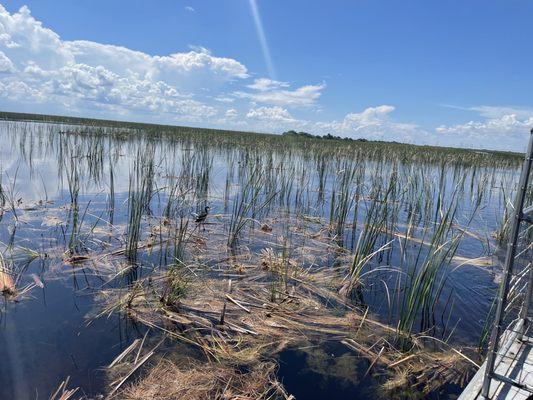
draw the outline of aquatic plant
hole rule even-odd
[[[161,296],[161,300],[166,306],[173,307],[177,307],[179,300],[183,298],[186,294],[187,290],[187,281],[183,269],[183,265],[171,265],[167,270],[165,280],[165,285]]]
[[[432,323],[431,317],[441,293],[447,276],[447,268],[458,248],[463,232],[453,233],[452,228],[457,209],[456,194],[453,194],[450,203],[429,238],[427,248],[420,246],[416,259],[407,274],[400,311],[398,329],[400,333],[409,335],[413,332],[415,321],[420,320],[420,331],[427,329]]]
[[[247,223],[255,221],[254,217],[274,199],[276,193],[271,194],[266,199],[260,200],[261,190],[263,182],[263,176],[260,169],[252,169],[249,174],[244,176],[242,185],[240,187],[235,199],[233,208],[229,223],[228,234],[228,247],[235,245],[241,232]]]
[[[135,262],[137,258],[137,249],[138,243],[141,237],[141,220],[144,213],[148,210],[152,194],[152,185],[154,162],[153,146],[147,149],[139,149],[137,155],[137,161],[134,166],[134,172],[130,174],[128,204],[128,225],[126,237],[126,255],[130,261]]]

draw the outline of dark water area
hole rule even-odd
[[[280,356],[278,374],[287,390],[297,398],[316,400],[328,398],[343,399],[374,398],[379,388],[379,384],[371,379],[362,379],[370,364],[363,359],[357,358],[344,347],[325,344],[319,347],[313,347],[303,350],[292,350],[286,351]]]
[[[311,346],[301,349],[294,349],[283,352],[280,357],[278,374],[287,390],[298,399],[318,400],[333,399],[365,399],[388,398],[387,393],[383,391],[379,377],[374,377],[368,373],[371,364],[368,360],[356,357],[343,346],[333,343],[326,343],[319,346]],[[431,400],[448,399],[455,399],[460,395],[462,388],[455,384],[446,384],[438,390],[421,395],[415,390],[407,390],[403,394],[398,394],[393,398],[422,398]]]
[[[31,290],[15,302],[4,299],[0,321],[0,399],[46,399],[67,376],[72,386],[91,399],[106,392],[109,383],[104,368],[136,339],[143,338],[146,328],[114,313],[96,318],[100,310],[96,292],[101,288],[118,288],[130,285],[142,276],[149,276],[154,268],[168,265],[175,249],[169,246],[140,251],[131,273],[118,277],[118,267],[129,262],[125,259],[96,267],[75,265],[66,261],[70,255],[86,256],[109,253],[124,245],[131,228],[129,194],[139,155],[149,144],[153,149],[155,162],[150,173],[154,189],[141,223],[141,236],[163,243],[158,220],[168,211],[169,181],[188,168],[193,176],[194,196],[184,207],[186,216],[209,203],[213,210],[212,223],[220,225],[223,232],[231,229],[225,215],[230,213],[237,198],[238,166],[246,158],[238,149],[197,149],[207,154],[206,158],[191,159],[192,144],[168,141],[151,142],[144,138],[57,134],[68,128],[34,124],[0,123],[0,176],[6,199],[0,221],[0,251],[15,273],[17,289],[32,285]],[[483,204],[467,228],[473,235],[465,235],[456,254],[467,259],[491,259],[491,266],[459,261],[446,267],[454,273],[446,275],[442,292],[435,306],[433,334],[461,345],[476,346],[496,289],[501,253],[491,235],[499,226],[503,201],[500,193],[484,186]],[[370,363],[338,343],[324,342],[324,344],[310,343],[307,349],[287,349],[280,354],[278,376],[286,390],[298,399],[363,399],[386,398],[381,392],[381,380],[366,373]],[[328,220],[338,173],[333,171],[325,183],[323,201],[316,201],[319,194],[315,161],[293,156],[302,165],[281,175],[296,182],[285,198],[247,217],[266,220],[288,214],[294,219],[305,215],[321,221]],[[415,245],[395,243],[389,254],[375,259],[363,268],[363,273],[373,269],[373,279],[365,284],[362,300],[376,318],[394,326],[399,316],[398,300],[402,291],[394,292],[399,277],[386,267],[393,266],[406,276],[411,261],[426,254]],[[343,251],[339,263],[345,262],[353,250],[365,222],[364,211],[359,211],[357,229],[346,228],[341,237]],[[464,205],[455,218],[457,225],[466,224],[470,218],[474,193],[466,184]],[[461,390],[457,385],[447,385],[427,397],[433,399],[454,399]],[[253,242],[258,235],[250,230],[240,240],[248,252],[259,253],[265,244]],[[489,175],[499,183],[512,185],[516,172],[503,168]],[[327,267],[338,263],[334,252],[319,261],[301,261],[305,268]],[[405,231],[410,214],[407,209],[399,209],[397,229]],[[375,162],[369,160],[364,181],[370,181]],[[294,236],[292,246],[305,246],[305,239]],[[427,167],[429,181],[438,174],[438,168]],[[205,261],[206,268],[216,268],[216,261]],[[289,237],[287,228],[279,237]],[[173,351],[170,344],[164,351]]]
[[[70,283],[56,281],[46,282],[46,290],[33,291],[34,300],[9,306],[9,312],[1,316],[0,356],[4,362],[0,363],[0,379],[3,398],[21,399],[46,398],[56,390],[62,380],[69,376],[74,384],[83,388],[83,392],[88,395],[95,395],[102,392],[105,382],[101,368],[109,363],[135,338],[142,337],[143,329],[121,326],[117,317],[101,318],[89,322],[86,317],[92,311],[93,301],[91,294],[74,291]]]

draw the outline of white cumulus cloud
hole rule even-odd
[[[465,123],[452,125],[442,125],[436,128],[439,144],[443,144],[451,146],[456,146],[480,148],[495,149],[503,149],[519,151],[525,149],[529,132],[533,127],[533,115],[528,117],[524,114],[521,118],[516,114],[507,114],[494,110],[490,110],[483,109],[482,112],[486,115],[494,116],[480,121],[470,121]]]
[[[0,52],[0,73],[10,73],[15,71],[14,65],[13,64],[9,58],[1,51]]]
[[[258,103],[262,103],[270,105],[290,107],[308,107],[313,106],[321,95],[326,86],[325,84],[315,85],[306,85],[290,91],[289,84],[264,78],[255,80],[253,84],[247,86],[255,91],[250,92],[238,91],[234,93],[237,97],[251,100]]]
[[[204,48],[169,55],[153,56],[123,47],[87,41],[64,41],[53,31],[45,27],[33,17],[27,7],[22,7],[18,12],[11,14],[0,4],[0,98],[3,104],[17,104],[21,102],[47,102],[52,113],[68,110],[86,110],[90,112],[103,109],[140,113],[168,113],[180,120],[198,120],[203,117],[208,118],[216,114],[217,109],[194,98],[194,90],[204,87],[212,88],[221,86],[230,81],[248,78],[247,67],[234,59],[214,56]]]
[[[296,122],[296,121],[289,112],[285,109],[276,105],[275,107],[259,107],[254,109],[250,109],[246,115],[247,119],[248,118],[265,121],[274,122]]]
[[[225,113],[225,117],[229,119],[233,119],[237,117],[238,115],[238,111],[235,109],[227,109]]]
[[[337,136],[355,138],[365,138],[375,140],[394,140],[411,143],[422,144],[431,143],[432,139],[431,135],[416,124],[402,123],[391,120],[388,115],[393,112],[395,108],[386,104],[374,107],[369,107],[359,112],[347,113],[341,121],[314,121],[294,117],[288,110],[279,106],[267,107],[259,107],[250,109],[247,114],[247,123],[250,128],[268,132],[280,132],[288,130],[304,131],[312,134],[321,135],[330,134]]]
[[[271,79],[265,78],[258,78],[260,79],[255,79],[253,83],[246,86],[249,88],[256,90],[262,91],[266,91],[289,87],[289,83],[285,82],[276,81]]]

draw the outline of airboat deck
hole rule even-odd
[[[519,328],[505,331],[502,337],[504,343],[495,360],[495,368],[494,373],[499,376],[501,380],[492,380],[490,387],[488,399],[499,399],[526,400],[532,395],[525,387],[533,388],[533,338],[529,330],[520,341],[518,337]],[[484,399],[481,393],[485,371],[486,363],[484,363],[460,396],[458,400],[465,400]],[[525,386],[521,388],[509,382],[508,379]]]
[[[497,299],[497,307],[486,360],[459,398],[460,400],[483,399],[514,399],[518,400],[533,399],[533,336],[531,327],[533,320],[533,258],[533,205],[525,206],[526,195],[533,185],[530,178],[533,167],[533,129],[532,129],[522,169],[515,202],[511,229],[507,246],[507,251],[499,293]],[[525,224],[525,229],[520,229]]]

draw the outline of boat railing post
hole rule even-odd
[[[510,280],[513,270],[520,227],[523,215],[524,202],[530,174],[533,157],[533,129],[532,129],[521,173],[516,197],[514,207],[514,213],[512,221],[512,226],[508,240],[507,250],[503,273],[503,277],[502,282],[498,296],[497,308],[488,351],[481,394],[484,398],[488,398],[491,380],[495,364],[496,355],[503,323],[505,306],[509,291]],[[528,284],[528,293],[531,289],[531,281],[532,277],[530,273],[530,280]],[[527,312],[528,306],[521,308]]]
[[[523,335],[528,331],[530,322],[529,319],[529,311],[533,290],[533,250],[529,248],[530,258],[528,265],[529,271],[529,277],[526,291],[520,313],[520,317],[523,322],[521,330],[518,336],[518,340],[523,341]],[[531,131],[530,145],[528,148],[528,154],[526,154],[526,163],[528,163],[528,168],[530,171],[533,163],[533,147],[531,144],[533,141],[533,128]],[[520,209],[521,218],[524,218],[523,214],[522,216],[523,206],[521,210]],[[525,187],[527,190],[528,181],[525,181]],[[524,217],[529,221],[528,215]]]

